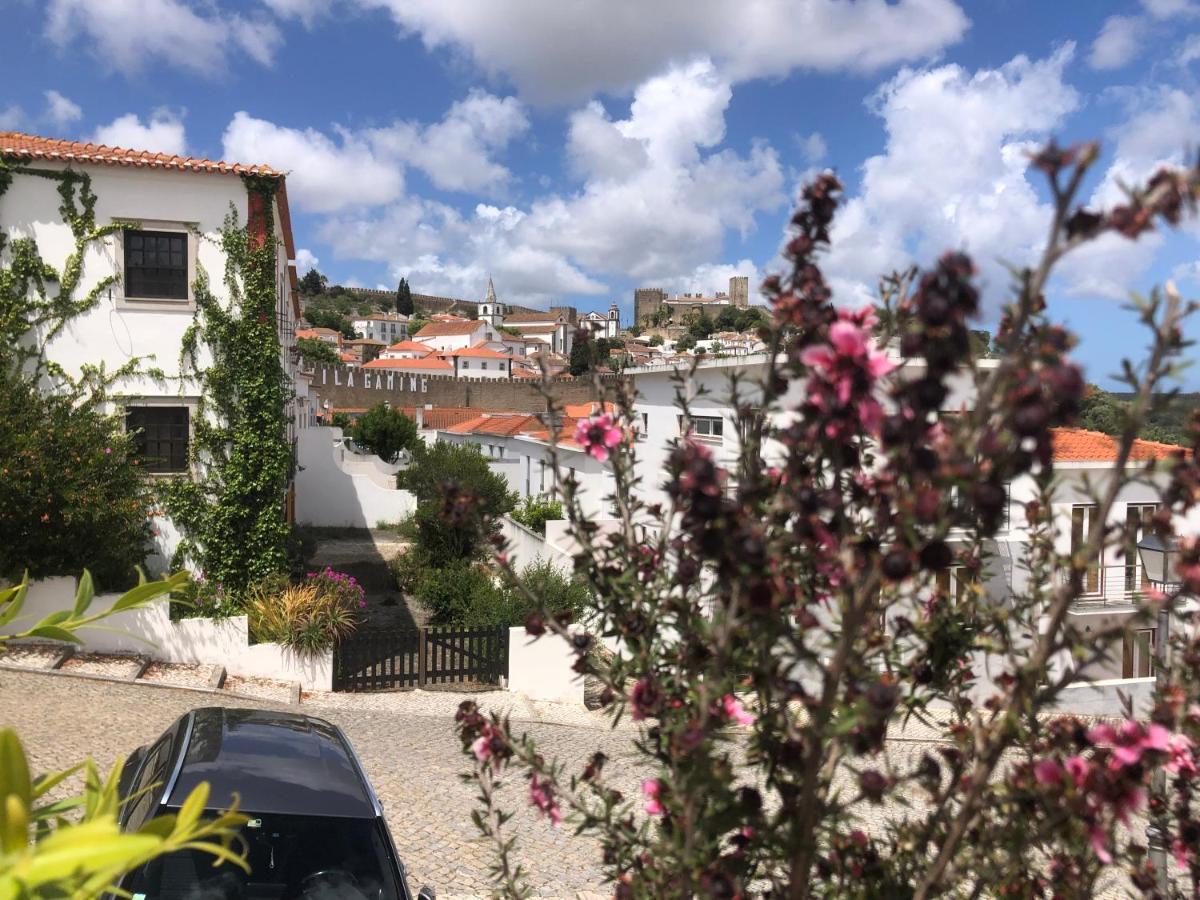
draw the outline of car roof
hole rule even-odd
[[[164,793],[163,806],[178,806],[201,781],[210,784],[209,809],[227,809],[236,793],[241,810],[257,813],[369,818],[379,814],[378,804],[355,755],[340,730],[326,721],[308,716],[265,710],[210,707],[192,710],[185,725],[184,752]]]

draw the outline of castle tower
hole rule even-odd
[[[485,322],[498,330],[503,323],[506,312],[505,305],[498,302],[492,279],[489,275],[485,298],[478,306],[478,319]]]
[[[636,288],[634,299],[634,323],[640,326],[645,326],[647,322],[658,310],[666,300],[666,292],[660,288]]]
[[[748,307],[748,297],[749,293],[748,282],[748,276],[732,276],[729,281],[729,294],[731,303],[734,307],[743,309]]]

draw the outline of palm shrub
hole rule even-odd
[[[360,611],[366,604],[364,592],[353,577],[327,567],[319,572],[310,572],[302,584],[281,584],[273,580],[258,584],[248,592],[246,607],[250,634],[253,641],[278,643],[300,652],[323,652],[330,649],[355,630],[360,623]]]
[[[1174,629],[1175,665],[1164,671],[1149,719],[1110,724],[1047,716],[1088,663],[1111,656],[1163,611],[1187,622],[1179,600],[1152,590],[1133,598],[1131,615],[1103,623],[1070,615],[1097,560],[1122,556],[1126,533],[1097,527],[1067,551],[1054,518],[1057,472],[1051,430],[1077,421],[1086,380],[1069,355],[1076,339],[1049,316],[1043,295],[1059,261],[1099,237],[1135,239],[1159,225],[1176,225],[1200,196],[1200,169],[1160,171],[1111,210],[1083,209],[1078,198],[1099,150],[1090,144],[1038,151],[1031,163],[1046,175],[1053,218],[1036,262],[1018,270],[994,340],[998,358],[980,367],[969,335],[981,309],[974,265],[964,253],[947,253],[926,270],[887,276],[880,284],[890,326],[878,326],[874,309],[837,307],[819,266],[842,195],[836,176],[825,174],[805,188],[785,249],[790,268],[762,285],[773,314],[763,379],[731,386],[738,438],[736,458],[726,464],[686,434],[673,443],[665,470],[667,502],[653,504],[636,491],[636,442],[609,448],[619,528],[600,534],[581,507],[574,478],[561,485],[580,572],[596,598],[591,627],[617,644],[611,660],[590,651],[597,640],[559,621],[545,604],[526,626],[531,635],[567,641],[580,672],[603,682],[602,703],[639,725],[619,768],[641,768],[640,792],[619,791],[601,752],[582,766],[556,759],[531,736],[465,702],[456,720],[482,803],[473,820],[496,847],[497,895],[528,895],[517,836],[509,832],[505,786],[515,782],[546,819],[596,837],[602,866],[618,898],[731,897],[1093,897],[1115,878],[1149,898],[1195,896],[1200,890],[1200,640],[1192,629]],[[1166,538],[1200,500],[1200,419],[1188,426],[1186,446],[1165,460],[1134,460],[1132,441],[1184,358],[1183,320],[1193,310],[1171,286],[1133,304],[1150,341],[1145,361],[1122,368],[1130,392],[1111,473],[1081,489],[1100,522],[1110,522],[1124,487],[1152,476],[1161,493],[1152,528]],[[1024,537],[1019,558],[1005,563],[1029,573],[997,603],[980,586],[999,566],[996,537],[1007,518],[1007,485],[1019,479],[1035,496],[1012,514]],[[1184,538],[1179,571],[1185,593],[1200,593],[1200,540]],[[1175,883],[1145,841],[1150,821],[1173,862]],[[971,588],[951,597],[940,575],[956,565]],[[888,736],[917,722],[922,741],[900,749]],[[683,371],[676,398],[687,423],[694,386]],[[635,398],[618,382],[612,399],[628,422]],[[973,405],[949,404],[951,387],[972,386]],[[880,348],[892,344],[908,363],[902,367]]]

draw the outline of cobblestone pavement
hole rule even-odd
[[[466,767],[449,718],[380,709],[342,709],[305,705],[303,712],[328,718],[346,730],[383,802],[388,823],[414,888],[427,883],[436,888],[440,899],[488,895],[491,846],[480,837],[469,817],[476,792],[457,777]],[[103,767],[160,734],[175,718],[194,707],[217,704],[297,710],[266,702],[237,701],[212,695],[10,671],[0,672],[0,725],[16,727],[38,772],[64,767],[90,755]],[[537,896],[574,898],[580,892],[608,893],[601,884],[595,844],[585,838],[572,838],[568,830],[554,830],[529,808],[519,783],[509,789],[508,804],[518,812],[508,826],[518,835],[521,859],[527,866]],[[637,774],[621,761],[630,757],[629,732],[531,723],[524,727],[539,740],[547,753],[580,767],[594,750],[601,749],[613,759],[612,769],[630,782],[617,787],[632,790]]]

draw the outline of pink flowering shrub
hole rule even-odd
[[[878,309],[838,307],[819,265],[841,197],[840,182],[825,174],[804,189],[785,250],[790,268],[762,285],[775,319],[760,335],[770,350],[760,372],[733,381],[723,456],[683,431],[652,485],[635,467],[639,448],[616,423],[634,420],[630,386],[618,381],[610,400],[616,412],[579,422],[575,438],[612,471],[615,526],[601,529],[584,513],[572,477],[560,483],[581,576],[596,599],[585,634],[544,608],[526,624],[531,638],[568,641],[578,670],[603,684],[600,702],[637,732],[619,768],[597,753],[581,769],[544,756],[532,737],[467,703],[457,727],[483,801],[475,822],[497,847],[496,892],[514,898],[530,891],[505,803],[530,804],[555,826],[561,822],[597,840],[597,857],[618,898],[737,897],[1092,897],[1115,878],[1152,897],[1168,864],[1147,845],[1147,825],[1161,833],[1175,879],[1162,896],[1196,896],[1200,885],[1200,817],[1195,796],[1200,742],[1200,645],[1177,601],[1159,591],[1133,595],[1129,614],[1081,624],[1073,613],[1098,560],[1122,559],[1130,541],[1122,528],[1093,528],[1067,553],[1061,524],[1052,430],[1075,422],[1086,381],[1070,354],[1076,339],[1048,316],[1043,293],[1061,259],[1102,234],[1133,239],[1191,213],[1200,189],[1200,170],[1163,170],[1112,210],[1085,210],[1076,200],[1099,150],[1091,144],[1039,151],[1030,162],[1047,177],[1054,218],[1039,260],[1017,272],[995,336],[998,358],[979,366],[971,338],[982,312],[972,259],[950,251],[927,268],[884,277]],[[1149,527],[1164,536],[1200,499],[1200,421],[1190,427],[1188,446],[1154,462],[1134,459],[1132,438],[1183,357],[1183,320],[1192,310],[1169,288],[1136,305],[1150,345],[1146,359],[1126,369],[1132,397],[1111,477],[1083,487],[1098,522],[1115,522],[1122,490],[1135,478],[1156,485],[1161,501]],[[1051,714],[1082,669],[1117,656],[1136,629],[1152,627],[1164,603],[1178,621],[1170,677],[1141,716],[1109,723]],[[1200,543],[1185,541],[1180,568],[1186,592],[1200,592]],[[997,536],[1005,523],[1020,535],[1019,559],[1000,559]],[[691,373],[681,372],[677,397],[686,424],[696,392]],[[1026,486],[1027,503],[1009,501],[1013,482]],[[616,645],[615,655],[594,652],[600,635]]]
[[[305,583],[314,586],[320,595],[328,595],[336,599],[337,603],[349,609],[362,609],[366,608],[365,590],[354,577],[346,573],[336,571],[327,566],[319,571],[306,573]]]

